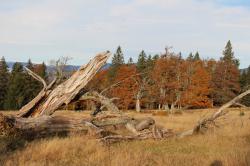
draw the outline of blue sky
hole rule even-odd
[[[242,68],[250,65],[250,0],[142,0],[94,0],[90,1],[82,0],[41,0],[37,1],[31,0],[0,0],[0,56],[5,56],[6,60],[11,61],[27,61],[30,57],[34,62],[39,63],[43,61],[48,62],[52,59],[56,59],[62,56],[69,56],[74,59],[70,62],[77,65],[87,63],[89,59],[99,52],[106,50],[114,52],[118,45],[121,45],[127,60],[131,56],[135,61],[138,54],[143,49],[149,54],[154,54],[163,52],[166,46],[172,46],[174,52],[182,52],[183,56],[187,56],[191,52],[199,51],[202,58],[212,58],[219,59],[226,43],[230,39],[233,45],[235,56],[240,59]]]

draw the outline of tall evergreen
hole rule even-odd
[[[6,98],[5,99],[5,103],[4,105],[5,109],[13,110],[20,109],[25,103],[25,98],[24,100],[25,92],[25,77],[22,64],[18,63],[15,63],[13,66],[12,73],[11,71],[9,85]]]
[[[223,52],[223,56],[221,60],[222,60],[229,63],[233,62],[233,64],[235,64],[238,68],[239,66],[239,60],[234,57],[234,54],[232,46],[230,39],[227,43]]]
[[[144,72],[146,70],[147,66],[147,56],[144,50],[142,50],[138,57],[137,66],[138,71],[140,72]]]
[[[27,73],[25,73],[25,90],[23,98],[24,96],[24,104],[28,103],[30,101],[38,94],[42,87],[41,83],[36,80],[31,76]],[[33,63],[32,63],[30,59],[29,59],[27,64],[26,67],[30,70],[34,72],[35,72],[35,67]]]
[[[124,64],[124,58],[122,50],[120,46],[118,46],[118,47],[115,54],[114,55],[112,59],[112,66],[118,66]]]
[[[194,57],[192,52],[188,55],[187,60],[192,61],[194,60]]]
[[[241,73],[240,78],[240,84],[242,89],[246,86],[248,81],[247,82],[248,71],[247,70],[243,70]]]
[[[193,60],[194,58],[194,62],[195,61],[201,60],[200,57],[198,50],[195,54]]]
[[[250,67],[249,65],[248,69],[241,74],[241,85],[242,91],[245,91],[250,88]],[[250,95],[247,96],[242,99],[242,103],[247,106],[249,107],[250,105]]]
[[[112,59],[112,61],[111,65],[109,69],[108,76],[110,81],[112,82],[120,66],[124,64],[124,58],[122,50],[120,46],[118,46],[118,47],[115,54],[114,55]]]
[[[147,59],[147,67],[149,71],[153,70],[154,65],[154,61],[151,55],[149,55]]]
[[[152,59],[154,62],[154,63],[158,60],[160,56],[157,54],[155,54],[152,58]]]
[[[4,57],[3,56],[0,60],[0,110],[3,110],[4,108],[4,103],[5,99],[7,96],[8,83],[9,78],[8,67],[7,65]]]
[[[130,65],[132,65],[134,63],[132,57],[130,57],[127,64]]]
[[[217,65],[215,71],[213,78],[213,83],[214,87],[213,88],[213,92],[214,104],[221,105],[227,102],[236,96],[237,96],[240,91],[240,72],[238,68],[239,62],[234,56],[234,55],[230,41],[229,40],[223,52],[223,55]]]

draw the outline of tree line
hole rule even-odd
[[[228,41],[223,52],[223,54],[219,60],[209,59],[201,59],[199,53],[190,53],[187,58],[183,58],[181,54],[172,52],[170,48],[166,48],[163,54],[154,56],[148,55],[143,50],[139,55],[136,64],[131,57],[126,64],[124,61],[124,56],[120,45],[112,58],[112,62],[110,68],[103,70],[97,74],[93,81],[89,85],[89,90],[94,90],[102,93],[111,98],[119,98],[114,102],[122,109],[135,109],[140,112],[141,108],[148,109],[156,109],[171,110],[174,108],[208,108],[222,105],[237,95],[246,88],[250,83],[250,68],[242,73],[239,68],[239,60],[235,58],[231,42]],[[249,98],[245,98],[243,102],[245,105],[250,106]]]
[[[143,109],[154,109],[171,110],[175,108],[208,108],[221,105],[228,101],[249,87],[250,83],[250,67],[242,72],[239,70],[239,60],[235,58],[231,42],[228,40],[222,56],[219,60],[209,59],[201,59],[199,53],[190,53],[187,58],[183,58],[181,54],[172,52],[170,48],[166,48],[164,53],[159,55],[147,55],[145,51],[141,51],[135,63],[131,57],[125,64],[122,48],[119,46],[112,58],[112,62],[109,68],[99,71],[93,80],[89,84],[85,90],[88,91],[97,91],[110,98],[116,98],[115,103],[120,109],[135,109],[140,112]],[[10,72],[4,58],[4,57],[0,61],[0,110],[14,110],[19,109],[35,97],[42,88],[41,84],[28,75],[21,63],[15,63]],[[29,60],[26,67],[36,73],[48,82],[48,75],[45,63],[39,64],[34,64]],[[63,69],[60,67],[65,67],[66,63],[59,65],[59,60],[56,66],[59,66],[57,74],[59,78],[63,78]],[[250,106],[250,97],[246,97],[243,102],[246,106]],[[87,105],[84,101],[82,104]]]
[[[11,71],[8,70],[8,66],[3,56],[0,60],[0,110],[15,110],[19,109],[24,105],[33,99],[39,92],[42,88],[43,87],[40,83],[25,72],[24,67],[21,63],[15,62]],[[43,78],[47,80],[46,66],[44,63],[36,65],[35,65],[29,60],[26,66],[29,69],[33,71]]]

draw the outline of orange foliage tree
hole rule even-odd
[[[108,95],[111,97],[116,97],[120,99],[116,100],[116,103],[118,107],[124,109],[128,109],[135,106],[135,96],[138,90],[138,84],[136,84],[136,80],[134,80],[139,78],[137,76],[136,78],[137,71],[135,66],[133,65],[122,65],[118,69],[114,79],[114,84],[116,83],[120,83],[113,87],[109,90]],[[135,76],[133,77],[130,76]]]

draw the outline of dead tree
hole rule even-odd
[[[93,92],[88,92],[83,95],[78,99],[81,100],[92,100],[98,102],[102,104],[101,110],[103,110],[104,106],[107,110],[117,113],[121,113],[121,112],[113,102],[113,100],[118,99],[116,98],[110,99],[99,93],[95,91],[91,91]]]
[[[85,66],[83,66],[77,71],[67,80],[56,87],[53,90],[51,89],[52,85],[47,86],[46,82],[40,77],[39,76],[35,76],[35,74],[29,70],[27,70],[30,75],[31,75],[38,80],[43,83],[44,87],[37,97],[33,99],[33,100],[23,107],[21,109],[19,115],[19,117],[38,117],[44,115],[50,115],[54,113],[54,111],[64,104],[69,104],[76,96],[87,84],[94,76],[104,64],[107,60],[110,55],[110,53],[108,52],[104,52],[99,54]]]
[[[178,133],[178,137],[184,137],[189,135],[193,135],[193,134],[202,132],[202,131],[207,129],[209,125],[214,124],[217,119],[228,113],[228,109],[227,111],[226,109],[233,105],[238,103],[239,99],[240,100],[244,97],[250,94],[250,89],[239,95],[230,101],[219,108],[219,110],[210,116],[206,118],[204,118],[198,121],[198,122],[194,127],[193,129],[183,132],[179,134]]]

